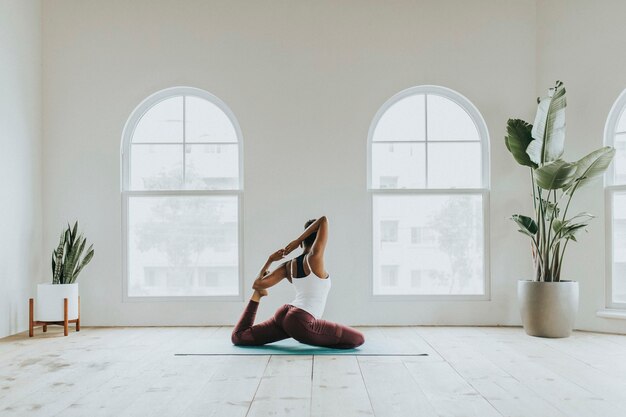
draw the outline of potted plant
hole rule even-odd
[[[64,320],[64,299],[68,298],[68,320],[78,319],[79,314],[78,291],[78,285],[76,281],[81,271],[91,260],[94,254],[93,245],[89,246],[85,253],[86,240],[82,234],[78,234],[78,221],[72,227],[68,226],[61,235],[57,248],[52,251],[52,272],[53,276],[52,283],[42,283],[37,285],[37,320],[44,322],[58,322]]]
[[[571,334],[578,306],[579,287],[577,282],[562,279],[561,275],[564,256],[569,241],[576,242],[578,233],[586,228],[593,215],[583,212],[572,215],[569,210],[572,199],[576,192],[604,173],[614,157],[615,150],[607,146],[594,151],[577,161],[570,163],[561,159],[564,151],[566,92],[562,82],[558,81],[549,91],[548,97],[539,99],[534,125],[519,119],[508,119],[505,145],[518,163],[530,169],[534,213],[530,216],[516,214],[511,217],[519,227],[519,231],[531,239],[531,250],[534,267],[534,276],[532,280],[519,280],[518,285],[518,300],[523,324],[527,334],[542,337],[566,337]]]

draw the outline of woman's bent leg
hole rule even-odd
[[[335,323],[329,322],[322,320],[317,320],[322,322],[328,323],[341,329],[341,335],[338,340],[336,344],[326,346],[329,347],[339,349],[351,349],[363,345],[365,341],[364,336],[361,332],[351,327]]]
[[[282,329],[279,323],[282,323],[282,318],[286,313],[286,305],[280,308],[273,317],[257,325],[253,325],[258,307],[259,303],[255,301],[251,300],[245,309],[239,321],[232,332],[231,340],[234,345],[251,346],[261,345],[285,339],[290,336]]]
[[[358,347],[364,343],[364,337],[362,333],[355,329],[336,323],[320,319],[316,319],[308,313],[298,308],[292,307],[284,318],[283,325],[283,329],[292,337],[302,343],[318,346],[340,349],[349,349]]]

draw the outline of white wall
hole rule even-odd
[[[591,2],[583,0],[552,0],[538,2],[538,71],[537,94],[542,93],[558,79],[564,82],[568,91],[566,160],[575,160],[591,151],[603,146],[603,131],[611,107],[619,95],[626,87],[626,58],[625,49],[626,29],[623,22],[626,15],[626,2],[618,0]],[[564,271],[565,278],[581,281],[581,300],[578,324],[579,328],[607,331],[626,332],[626,321],[596,317],[596,311],[605,307],[605,290],[604,286],[606,249],[605,244],[605,205],[602,183],[598,182],[595,186],[580,193],[575,210],[588,211],[598,216],[589,228],[589,234],[581,238],[579,243],[569,245]]]
[[[41,242],[42,238],[41,181],[41,5],[39,1],[21,0],[1,0],[0,5],[0,175],[2,181],[0,197],[0,338],[26,329],[28,325],[28,298],[34,296],[34,283],[38,281],[42,271]]]
[[[326,213],[331,221],[328,267],[334,279],[326,317],[354,324],[508,324],[520,322],[514,299],[516,280],[530,274],[530,260],[517,254],[527,252],[527,243],[506,219],[517,207],[531,204],[527,196],[527,176],[510,170],[513,163],[502,142],[506,120],[512,115],[528,118],[534,113],[536,9],[534,1],[479,0],[373,1],[288,1],[256,2],[59,0],[44,3],[44,160],[45,248],[52,248],[65,221],[79,218],[88,237],[95,243],[96,255],[80,280],[85,325],[198,324],[234,323],[239,315],[244,302],[122,302],[120,159],[121,130],[132,110],[145,97],[168,86],[185,85],[203,88],[224,100],[236,114],[243,130],[245,151],[244,264],[246,297],[253,277],[269,252],[293,239],[306,219]],[[370,275],[371,200],[366,188],[366,142],[369,123],[382,102],[401,89],[420,84],[439,84],[465,94],[482,112],[492,137],[491,252],[492,301],[481,302],[372,302],[367,294]],[[284,282],[264,301],[260,315],[267,315],[292,296],[292,289]]]

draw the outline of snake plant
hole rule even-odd
[[[575,162],[567,162],[563,160],[565,137],[565,125],[566,91],[562,82],[557,81],[554,87],[550,89],[547,97],[538,99],[538,106],[534,126],[520,119],[509,119],[507,123],[506,147],[518,163],[530,169],[534,212],[532,216],[516,214],[510,218],[519,226],[519,231],[531,239],[532,254],[535,270],[534,281],[560,282],[562,264],[566,248],[570,241],[577,241],[576,235],[586,227],[594,216],[584,212],[568,217],[570,205],[575,192],[603,174],[610,164],[615,154],[615,149],[607,146],[594,151]]]
[[[78,222],[77,220],[72,228],[70,225],[61,234],[57,248],[53,250],[52,257],[53,284],[71,284],[75,282],[79,274],[82,270],[91,260],[94,254],[93,245],[89,246],[85,252],[86,241],[82,234],[78,235]],[[81,258],[84,252],[85,255]]]

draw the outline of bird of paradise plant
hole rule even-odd
[[[566,162],[561,158],[564,152],[566,92],[562,82],[557,81],[554,87],[550,89],[547,97],[539,98],[534,126],[520,119],[509,119],[507,123],[506,147],[520,165],[530,168],[534,212],[533,216],[515,214],[511,218],[519,227],[519,231],[531,238],[532,256],[535,268],[534,281],[555,282],[560,281],[564,255],[569,242],[577,240],[577,234],[586,228],[594,215],[584,212],[568,217],[570,205],[575,192],[587,185],[604,173],[614,157],[615,150],[608,146],[596,150],[575,162]]]

